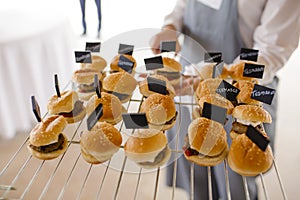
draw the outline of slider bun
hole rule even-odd
[[[242,61],[238,63],[231,66],[228,71],[230,76],[231,76],[233,80],[237,81],[244,80],[251,81],[257,83],[257,79],[256,78],[248,77],[244,77],[243,75],[244,67],[245,63],[256,64],[258,63],[251,61]]]
[[[100,100],[97,96],[97,95],[92,96],[87,103],[86,108],[87,115],[89,116],[95,109],[100,103],[103,104],[103,114],[99,120],[100,122],[105,121],[111,124],[115,124],[121,121],[122,117],[122,104],[119,99],[115,96],[111,94],[105,92],[101,92],[101,96]]]
[[[142,103],[140,112],[142,113],[146,113],[146,117],[150,127],[151,128],[166,130],[170,128],[174,125],[176,120],[174,120],[172,124],[164,124],[176,116],[176,108],[173,99],[169,96],[156,93],[151,95],[144,101]]]
[[[207,64],[203,66],[199,69],[197,70],[199,74],[199,75],[201,78],[203,80],[207,79],[212,78],[213,72],[213,67],[217,64],[215,63],[210,63],[208,64]],[[224,67],[222,73],[218,78],[225,79],[227,79],[229,76],[229,72],[226,66],[224,64]]]
[[[181,72],[182,68],[182,66],[179,62],[178,63],[175,59],[166,57],[162,57],[163,63],[164,68],[160,68],[156,70],[161,71],[176,72]]]
[[[270,123],[272,122],[272,118],[270,114],[262,107],[253,105],[239,105],[234,108],[232,114],[233,117],[238,119],[241,120],[257,122]]]
[[[208,78],[210,79],[205,79],[205,80],[200,82],[196,90],[195,95],[197,102],[201,99],[200,98],[206,95],[211,94],[216,94],[216,90],[219,86],[222,81],[222,79],[216,78]]]
[[[232,142],[227,159],[229,165],[232,170],[241,175],[246,176],[255,176],[260,173],[264,173],[270,169],[272,165],[273,161],[273,157],[272,152],[270,146],[268,146],[265,152],[263,151],[244,134],[242,134],[237,136]]]
[[[119,149],[122,142],[122,137],[119,131],[112,125],[106,122],[97,122],[93,128],[89,131],[84,131],[81,136],[80,143],[82,155],[85,160],[90,163],[94,164],[98,164],[106,161],[110,159]]]
[[[206,102],[223,108],[227,109],[227,113],[229,116],[232,112],[234,108],[233,104],[227,99],[218,94],[208,94],[210,95],[206,95],[202,97],[201,97],[198,103],[198,104],[202,109],[205,101]]]
[[[151,75],[150,77],[161,80],[166,82],[167,95],[172,96],[170,97],[174,98],[176,94],[175,95],[175,90],[173,86],[171,84],[169,80],[165,77],[161,75]],[[146,77],[143,81],[139,82],[139,90],[142,95],[146,97],[151,96],[149,95],[156,93],[150,90],[149,91],[147,79]]]
[[[87,68],[83,68],[85,69],[81,69],[77,70],[74,72],[73,73],[72,79],[74,83],[83,84],[90,84],[94,82],[94,75],[96,74],[98,76],[99,80],[101,79],[102,75],[99,71],[93,69]]]
[[[195,150],[202,154],[210,156],[216,156],[222,153],[227,148],[226,133],[223,127],[220,123],[210,120],[206,118],[200,117],[192,121],[188,128],[188,136],[190,147]]]
[[[107,62],[106,61],[103,57],[96,55],[92,55],[92,63],[82,63],[81,66],[83,68],[87,68],[92,69],[98,71],[103,71],[103,69],[107,66]]]
[[[110,66],[111,70],[115,72],[122,71],[120,72],[124,71],[125,71],[125,70],[118,66],[119,59],[121,55],[125,57],[134,63],[132,72],[133,72],[136,66],[136,61],[133,56],[126,54],[119,54],[115,56],[112,60]]]
[[[75,123],[81,120],[85,117],[86,113],[86,110],[84,106],[83,107],[83,108],[81,112],[75,116],[71,117],[65,117],[65,118],[68,123],[68,124]]]
[[[67,91],[65,91],[61,93],[61,97],[56,96],[58,95],[53,95],[48,101],[47,108],[50,114],[57,114],[61,112],[69,112],[73,110],[75,102],[79,99],[78,95],[75,91],[71,90]]]
[[[123,72],[119,72],[111,74],[107,76],[103,79],[103,89],[107,91],[111,91],[123,94],[131,95],[135,89],[137,85],[137,82],[134,77],[130,74],[124,71]]]
[[[254,86],[255,83],[247,81],[239,81],[235,83],[234,86],[240,90],[240,91],[236,98],[239,105],[241,103],[246,104],[257,105],[261,105],[262,103],[256,100],[251,98],[251,96]]]

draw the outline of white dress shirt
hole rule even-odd
[[[300,30],[300,4],[299,0],[238,0],[238,25],[243,41],[248,48],[259,49],[259,55],[258,62],[265,65],[265,71],[263,79],[261,83],[265,84],[271,82],[278,70],[282,68],[292,53],[298,45]],[[173,24],[180,33],[182,29],[184,11],[188,0],[178,0],[172,12],[165,17],[164,25]],[[213,0],[217,3],[223,0]],[[210,0],[197,0],[203,2]],[[217,5],[214,9],[218,9]]]

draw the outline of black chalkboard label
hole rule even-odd
[[[101,117],[103,114],[103,105],[101,104],[100,103],[87,119],[87,127],[89,131],[90,131]]]
[[[167,94],[166,86],[166,82],[165,81],[150,77],[147,77],[148,87],[149,90],[151,91],[165,95]]]
[[[204,117],[218,122],[223,124],[227,121],[226,120],[227,109],[226,109],[222,107],[218,106],[205,102],[204,103],[202,113],[202,117]]]
[[[97,74],[95,74],[94,77],[94,87],[98,98],[101,98],[101,82],[100,82]]]
[[[56,92],[58,97],[61,97],[59,86],[57,73],[56,75],[55,73],[54,78]]]
[[[264,71],[265,66],[263,65],[255,64],[245,63],[244,66],[243,76],[246,77],[251,77],[255,78],[262,79]]]
[[[258,57],[259,50],[245,48],[241,48],[240,56],[240,60],[247,60],[256,62]]]
[[[75,59],[76,63],[92,63],[91,54],[91,52],[89,51],[75,51]]]
[[[175,52],[176,50],[176,41],[161,41],[160,46],[160,51],[163,52]]]
[[[129,59],[122,55],[120,55],[118,63],[118,66],[124,70],[129,73],[132,73],[133,65],[134,67],[134,62],[133,62]]]
[[[212,63],[216,62],[218,63],[222,62],[222,52],[208,52],[204,54],[204,62]]]
[[[162,56],[157,56],[155,57],[149,58],[145,58],[144,60],[146,68],[146,70],[153,70],[165,67],[163,65],[163,61]]]
[[[249,125],[246,132],[246,136],[254,143],[263,151],[265,151],[269,143],[270,142],[268,138],[267,138],[255,128],[251,125]]]
[[[212,78],[216,78],[220,76],[222,74],[224,66],[224,62],[219,62],[221,63],[217,63],[217,64],[213,66],[213,69]]]
[[[37,101],[36,100],[34,96],[31,96],[32,110],[38,122],[41,122],[42,120],[40,112],[40,108]]]
[[[86,45],[85,50],[87,51],[96,52],[100,52],[101,43],[99,42],[86,42]]]
[[[267,104],[271,105],[273,99],[276,92],[276,90],[274,89],[263,86],[256,84],[255,84],[253,89],[252,91],[251,98]]]
[[[216,90],[216,94],[217,93],[224,97],[230,101],[235,101],[236,98],[240,91],[240,90],[224,80],[220,83],[220,84]]]
[[[149,128],[147,120],[146,115],[145,113],[123,113],[122,116],[125,126],[128,129],[145,129]]]
[[[134,46],[132,45],[123,44],[119,44],[118,54],[119,52],[119,54],[123,54],[132,55],[133,53]]]

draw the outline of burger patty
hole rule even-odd
[[[141,162],[137,164],[144,165],[152,166],[152,165],[154,166],[158,164],[165,158],[168,147],[167,146],[159,153],[158,154],[155,158],[153,162],[148,161],[144,162]]]
[[[248,126],[235,121],[235,122],[232,123],[232,128],[231,130],[239,134],[243,134],[247,132]],[[262,132],[263,130],[263,126],[260,124],[255,127],[258,131]]]
[[[172,80],[179,79],[180,77],[180,72],[173,72],[161,71],[157,71],[157,74],[160,75],[164,76],[165,77],[169,80],[171,81]]]
[[[111,91],[108,91],[106,92],[114,95],[117,97],[119,97],[117,98],[121,101],[124,100],[130,96],[127,94],[123,94]]]
[[[31,148],[36,151],[43,153],[48,153],[58,150],[63,149],[63,144],[65,140],[64,136],[61,134],[60,133],[58,140],[58,142],[42,146],[40,146],[38,147],[31,144],[30,143],[30,148]]]
[[[79,101],[76,101],[74,107],[74,109],[72,111],[68,112],[62,112],[58,114],[68,118],[71,117],[78,115],[81,111],[82,113],[83,107],[83,102]]]
[[[78,87],[78,92],[85,93],[94,92],[95,91],[94,87],[94,83],[90,83],[92,84],[79,84]]]

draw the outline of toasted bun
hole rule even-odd
[[[100,80],[102,75],[99,71],[93,69],[87,68],[83,68],[85,69],[81,69],[77,70],[74,72],[73,73],[72,79],[74,83],[83,84],[90,84],[94,82],[94,76],[96,74]]]
[[[223,108],[227,109],[227,113],[229,116],[232,112],[234,108],[233,104],[230,101],[218,94],[209,94],[200,98],[198,104],[202,109],[205,101],[206,102]]]
[[[236,98],[237,99],[237,103],[239,104],[241,103],[255,105],[261,105],[262,103],[256,100],[251,98],[251,95],[254,87],[254,83],[253,82],[245,81],[239,81],[235,83],[234,86],[240,90],[240,91]]]
[[[201,117],[194,120],[193,120],[189,126],[188,131],[188,136],[190,147],[195,150],[204,155],[213,156],[218,156],[223,151],[227,148],[226,133],[223,127],[220,123],[210,120],[206,118]]]
[[[217,64],[215,63],[211,63],[207,64],[201,67],[198,71],[200,78],[203,80],[207,79],[212,78],[213,72],[213,67]],[[228,67],[224,66],[222,73],[218,78],[225,79],[227,79],[229,77],[229,73],[227,68]]]
[[[82,63],[81,66],[83,68],[87,68],[91,69],[102,72],[103,70],[107,65],[107,63],[105,59],[100,56],[96,55],[92,55],[92,63]]]
[[[232,79],[236,81],[245,80],[250,81],[257,82],[257,79],[256,78],[248,77],[244,77],[243,74],[245,62],[246,63],[256,64],[256,62],[250,61],[242,61],[238,63],[231,66],[228,71],[230,76],[231,76]]]
[[[122,68],[118,66],[119,59],[121,54],[119,54],[115,56],[112,60],[110,66],[111,70],[115,72],[122,71],[120,72],[124,71],[126,71],[122,69]],[[133,72],[136,66],[136,61],[133,56],[127,54],[123,54],[121,55],[125,57],[134,63],[133,67],[133,71],[132,69]]]
[[[86,114],[86,110],[84,106],[82,110],[79,114],[75,115],[77,116],[69,117],[65,117],[65,118],[68,123],[68,124],[75,123],[82,120],[85,116]]]
[[[272,118],[270,114],[262,107],[253,105],[238,105],[240,106],[236,106],[233,111],[232,114],[233,117],[238,119],[241,120],[256,122],[272,123]]]
[[[52,96],[49,100],[47,106],[47,108],[50,114],[56,114],[62,112],[69,112],[73,110],[75,102],[79,99],[78,95],[75,91],[69,90],[70,91],[65,91],[61,93],[61,97],[59,97],[56,95]]]
[[[163,125],[174,117],[176,116],[176,108],[173,99],[169,96],[156,93],[151,95],[144,101],[142,103],[140,112],[145,113],[148,121],[149,125],[157,125],[159,126]],[[163,127],[166,128],[170,128],[169,126],[167,127]]]
[[[119,99],[115,96],[111,94],[105,92],[101,92],[101,96],[100,100],[97,96],[97,95],[92,96],[87,103],[86,108],[87,115],[89,116],[101,102],[102,106],[103,104],[103,114],[99,121],[105,121],[112,124],[115,124],[121,121],[122,117],[122,104]]]
[[[124,71],[123,72],[119,72],[111,74],[107,76],[103,79],[103,89],[107,91],[111,91],[123,94],[131,95],[135,89],[137,85],[137,82],[134,77],[130,74]]]
[[[159,70],[157,71],[161,71],[176,72],[181,72],[182,68],[182,65],[174,59],[172,58],[166,57],[161,58],[163,59],[163,64],[164,68],[157,69]]]
[[[159,75],[151,75],[150,77],[160,80],[165,81],[166,83],[167,95],[172,96],[170,97],[174,98],[176,94],[174,88],[166,77]],[[145,79],[139,83],[139,90],[142,95],[146,97],[151,96],[149,95],[156,93],[150,90],[149,91],[147,79]]]
[[[222,81],[222,79],[216,78],[210,78],[200,82],[196,90],[195,95],[197,102],[201,99],[200,98],[206,95],[211,94],[216,94],[216,90],[219,86]]]
[[[259,173],[263,173],[267,171],[271,168],[273,161],[273,157],[272,152],[270,146],[267,147],[266,151],[263,151],[244,134],[240,134],[232,142],[229,152],[228,157],[228,163],[232,170],[243,176],[255,176],[259,174]]]
[[[106,122],[97,122],[93,128],[89,131],[84,131],[81,136],[80,143],[81,147],[81,151],[84,159],[88,162],[94,164],[98,164],[106,161],[110,159],[119,149],[122,142],[122,137],[119,131],[112,125]]]

